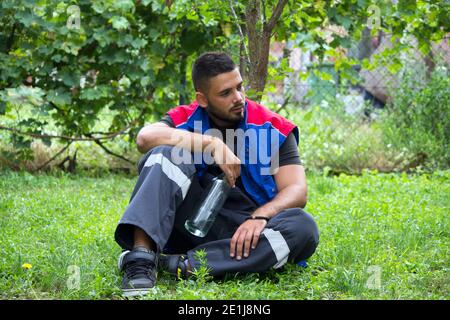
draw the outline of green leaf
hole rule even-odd
[[[59,74],[60,77],[64,84],[69,87],[78,86],[80,85],[80,75],[77,73],[78,72],[68,68],[64,68]]]
[[[316,70],[313,72],[322,80],[327,81],[334,82],[334,80],[333,75],[327,72],[324,72]]]
[[[134,39],[131,43],[131,44],[134,48],[139,49],[145,47],[147,45],[148,41],[144,39],[140,38],[138,38]]]
[[[133,1],[129,0],[114,0],[113,3],[113,8],[118,10],[121,12],[126,13],[124,12],[129,12],[133,13],[135,8]]]
[[[16,14],[16,18],[26,27],[30,27],[35,21],[36,23],[37,18],[34,14],[28,11],[21,11]]]
[[[303,118],[304,121],[310,121],[312,117],[313,113],[312,110],[307,111],[304,115]]]
[[[114,17],[110,19],[110,21],[112,24],[113,28],[117,29],[118,30],[123,30],[128,29],[130,25],[128,21],[125,17],[118,16],[114,16]]]
[[[102,14],[107,10],[107,6],[105,2],[101,1],[93,1],[92,4],[92,9],[97,13]]]
[[[90,88],[85,88],[87,89],[83,89],[81,94],[80,97],[81,99],[90,100],[96,100],[98,96],[98,93],[96,89]]]
[[[72,101],[70,93],[61,88],[56,89],[58,90],[49,90],[47,94],[47,100],[53,103],[59,107],[62,107],[70,105]]]
[[[101,85],[91,88],[87,88],[83,89],[81,94],[80,97],[82,99],[91,101],[105,98],[109,96],[111,89],[111,87],[106,85]]]
[[[145,88],[151,81],[149,76],[145,76],[143,77],[142,77],[140,82],[141,86]]]
[[[129,78],[125,76],[124,76],[118,81],[119,87],[120,87],[124,89],[127,88],[129,88],[131,84],[131,82]]]
[[[7,94],[3,95],[5,100],[14,105],[19,107],[29,105],[33,106],[37,106],[42,105],[43,101],[42,97],[44,94],[43,90],[39,88],[35,88],[22,86],[15,88],[7,89]]]
[[[396,58],[394,58],[387,66],[388,71],[392,74],[396,74],[401,70],[402,66],[402,64],[400,60]]]
[[[416,10],[417,6],[416,0],[398,0],[398,8],[401,13],[406,14],[414,14]]]
[[[148,6],[148,4],[152,2],[152,0],[141,0],[141,4],[144,6]]]

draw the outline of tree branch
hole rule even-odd
[[[64,147],[50,159],[42,165],[35,169],[34,171],[39,171],[45,167],[51,162],[55,159],[62,153],[70,146],[72,142],[70,142]]]
[[[241,26],[240,26],[238,17],[234,9],[233,5],[232,0],[229,0],[230,9],[231,9],[235,22],[238,28],[239,34],[241,39],[241,43],[243,46],[245,51],[246,59],[249,64],[252,62],[250,62],[249,53],[247,47],[245,43],[245,39]]]
[[[108,140],[125,133],[133,125],[138,121],[136,119],[126,127],[117,132],[99,133],[105,136],[101,137],[94,137],[90,138],[78,137],[73,137],[61,135],[36,134],[27,132],[23,132],[16,129],[7,127],[0,125],[0,130],[7,130],[19,135],[28,136],[35,138],[48,139],[59,139],[71,141],[87,141],[104,140]]]
[[[52,107],[53,108],[57,110],[65,115],[67,115],[67,111],[60,108],[55,104],[53,102],[49,101],[49,103]]]
[[[265,0],[262,0],[262,9],[263,23],[265,24],[267,22],[266,13],[266,7]]]
[[[131,164],[134,164],[134,162],[120,155],[113,152],[107,148],[97,139],[95,139],[94,142],[100,146],[105,152],[111,155],[119,158]]]
[[[270,34],[280,17],[286,4],[287,4],[288,0],[279,0],[270,18],[268,23],[265,25],[264,29]]]
[[[287,96],[283,103],[275,112],[278,113],[286,107],[290,101],[291,95],[287,95]]]
[[[104,132],[106,133],[99,132],[95,132],[104,137],[93,137],[91,136],[87,138],[83,137],[75,137],[56,135],[37,134],[25,132],[20,131],[14,128],[11,128],[0,125],[0,130],[7,130],[19,135],[29,136],[34,138],[47,139],[59,139],[71,141],[71,142],[76,141],[82,141],[109,140],[119,135],[123,134],[140,120],[143,116],[145,114],[146,108],[143,108],[140,114],[124,128],[118,131],[114,132]]]

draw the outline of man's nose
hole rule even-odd
[[[237,90],[234,91],[233,103],[242,103],[243,101],[243,97],[239,91]]]

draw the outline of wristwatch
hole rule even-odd
[[[253,220],[257,219],[262,220],[267,220],[265,221],[269,222],[270,218],[262,216],[249,216],[248,218],[247,216],[245,220],[251,220],[249,219]]]

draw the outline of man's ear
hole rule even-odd
[[[206,107],[208,103],[207,102],[206,96],[202,92],[198,91],[196,93],[196,100],[201,107]]]

